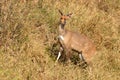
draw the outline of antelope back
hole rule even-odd
[[[83,55],[87,61],[89,61],[95,53],[96,49],[95,51],[95,46],[91,40],[82,34],[81,34],[67,30],[66,31],[65,35],[64,33],[64,38],[63,42],[66,48],[69,49],[73,49],[80,52],[82,51]]]
[[[80,52],[81,50],[83,54],[83,55],[88,62],[95,54],[96,49],[95,51],[95,45],[93,43],[89,38],[82,34],[76,33],[73,32],[72,35],[71,41],[71,45],[72,49],[74,49]]]

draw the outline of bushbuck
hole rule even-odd
[[[87,62],[89,62],[94,55],[96,51],[96,50],[95,46],[91,40],[84,35],[82,34],[78,34],[80,33],[75,32],[65,29],[66,21],[68,19],[71,17],[72,13],[65,15],[59,10],[59,12],[61,15],[59,27],[59,34],[58,38],[59,37],[58,39],[61,45],[60,50],[58,54],[56,62],[58,61],[64,49],[66,53],[65,52],[66,56],[66,59],[70,61],[70,57],[71,55],[70,51],[73,50],[77,51],[79,55],[80,60]]]

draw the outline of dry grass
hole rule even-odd
[[[120,0],[77,0],[79,1],[73,0],[65,0],[67,1],[61,0],[57,1],[53,0],[30,0],[32,1],[26,0],[1,0],[0,3],[0,80],[119,80],[120,78],[120,42]],[[72,12],[73,14],[72,18],[68,20],[66,27],[67,28],[74,31],[85,34],[86,35],[93,40],[96,45],[97,49],[97,54],[94,58],[92,62],[93,62],[93,65],[86,68],[85,70],[76,65],[72,64],[67,64],[67,65],[61,62],[56,65],[54,65],[54,57],[50,56],[55,52],[51,53],[50,53],[49,49],[50,49],[53,43],[56,43],[56,39],[58,32],[57,30],[59,18],[60,14],[58,13],[58,9],[62,10],[65,14],[66,13]]]

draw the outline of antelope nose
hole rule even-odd
[[[62,19],[61,22],[62,23],[65,21]]]
[[[63,18],[61,21],[62,24],[65,24],[65,20]]]

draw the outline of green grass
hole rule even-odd
[[[0,80],[119,80],[120,70],[120,34],[120,0],[90,0],[92,1],[86,0],[82,0],[78,1],[74,0],[65,0],[67,1],[61,0],[57,1],[51,0],[29,0],[31,1],[23,0],[18,0],[20,1],[12,0],[6,0],[8,1],[1,0],[0,3]],[[66,28],[86,35],[88,37],[93,40],[96,46],[97,50],[97,54],[92,61],[94,64],[90,66],[85,69],[83,69],[77,65],[72,64],[66,64],[63,62],[59,62],[56,66],[54,61],[56,56],[52,55],[56,53],[57,53],[58,49],[57,45],[51,52],[52,45],[57,43],[56,42],[56,41],[58,33],[58,24],[60,16],[58,9],[59,9],[66,14],[72,12],[73,14],[69,20],[67,21]]]

